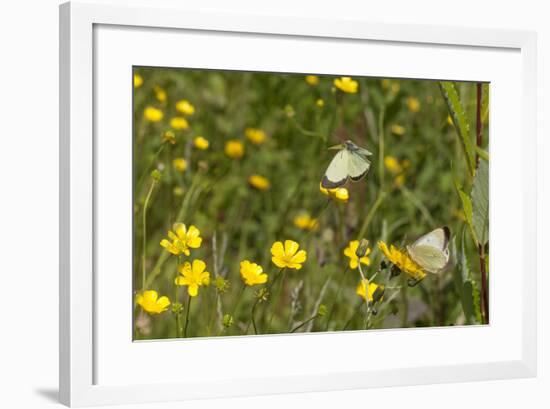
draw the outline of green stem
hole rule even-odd
[[[147,209],[152,193],[157,182],[155,179],[153,179],[150,187],[144,202],[143,215],[143,221],[142,219],[143,227],[142,250],[142,292],[146,287],[146,248],[147,238],[146,234],[147,224]]]
[[[381,190],[378,194],[376,201],[370,209],[367,215],[359,232],[358,236],[358,240],[363,239],[367,231],[369,225],[378,209],[383,202],[386,196],[386,191]]]
[[[335,309],[337,303],[340,297],[341,292],[343,287],[344,279],[346,274],[349,269],[349,265],[347,265],[346,268],[342,274],[339,283],[336,296],[333,303],[331,307],[331,309],[327,317],[325,328],[325,331],[327,331]]]
[[[268,322],[266,333],[270,333],[269,332],[271,328],[272,321],[275,315],[275,310],[279,302],[278,302],[281,295],[282,290],[284,286],[284,282],[286,275],[286,268],[282,268],[284,269],[281,269],[282,275],[281,282],[277,290],[277,291],[276,295],[272,298],[274,302],[272,305],[272,312]]]
[[[379,154],[378,162],[379,168],[379,180],[380,188],[383,192],[384,188],[385,178],[384,152],[385,148],[384,129],[384,124],[385,108],[386,107],[382,106],[379,113],[378,130]]]
[[[342,331],[345,331],[349,326],[359,311],[363,303],[364,302],[360,301],[354,311],[352,315],[346,323],[342,329]]]
[[[316,314],[295,327],[289,332],[292,333],[293,333],[299,329],[306,325],[310,322],[314,320],[319,316]]]
[[[140,187],[142,184],[145,178],[150,172],[150,170],[152,166],[160,154],[163,150],[165,145],[165,143],[163,143],[153,156],[149,164],[147,165],[136,186],[136,189]]]
[[[187,334],[189,321],[189,317],[191,301],[192,298],[191,295],[188,295],[188,299],[187,306],[185,322],[183,338],[187,338]]]

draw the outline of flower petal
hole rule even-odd
[[[200,233],[199,229],[197,228],[193,225],[191,225],[188,230],[187,233],[187,238],[194,238],[199,237]]]
[[[285,268],[287,265],[287,263],[283,260],[281,258],[277,257],[273,256],[275,257],[272,257],[272,261],[277,267],[281,268]],[[281,245],[282,247],[282,244]]]
[[[285,240],[284,247],[284,251],[287,256],[292,256],[298,251],[299,245],[297,242],[290,240]]]
[[[204,271],[206,267],[206,263],[203,260],[197,259],[193,261],[192,269],[194,274],[199,275]]]
[[[271,248],[271,254],[275,257],[281,258],[285,256],[285,254],[282,242],[278,241],[274,243]],[[276,264],[278,264],[274,262],[276,261],[273,262]]]
[[[198,285],[196,284],[190,284],[188,288],[188,294],[192,297],[193,297],[197,296],[198,292]]]
[[[173,225],[173,229],[177,235],[180,239],[185,241],[186,239],[186,228],[185,224],[181,223],[176,223]]]
[[[307,258],[307,254],[305,250],[300,250],[292,257],[291,262],[294,263],[303,263],[305,262]]]

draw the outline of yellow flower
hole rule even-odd
[[[388,89],[390,87],[391,83],[392,82],[388,79],[382,79],[381,84],[382,88],[384,89]]]
[[[452,126],[453,124],[453,120],[451,116],[452,115],[447,115],[447,124]]]
[[[268,276],[267,274],[263,273],[263,268],[257,264],[246,260],[240,262],[240,273],[242,278],[246,285],[251,286],[259,284],[263,284],[267,282]]]
[[[412,260],[407,253],[396,248],[392,244],[389,250],[385,242],[379,241],[378,244],[379,249],[382,251],[388,260],[403,272],[407,274],[416,280],[420,280],[424,278],[426,274],[419,265]]]
[[[182,187],[178,186],[177,186],[173,188],[173,192],[174,196],[183,196],[184,192],[184,189]]]
[[[178,266],[179,275],[175,278],[175,284],[178,286],[188,286],[188,294],[192,297],[198,296],[198,288],[201,286],[208,286],[210,283],[210,273],[206,271],[206,263],[200,259],[196,259],[191,263],[187,261],[185,263]]]
[[[157,291],[151,290],[147,290],[136,296],[136,303],[141,306],[143,310],[150,314],[159,314],[167,310],[168,306],[170,305],[170,301],[168,297],[164,296],[159,298]]]
[[[317,226],[317,219],[311,218],[309,214],[307,213],[301,213],[295,217],[293,221],[294,225],[300,229],[305,230],[312,230],[316,228]]]
[[[284,244],[280,241],[275,242],[271,247],[272,261],[277,267],[282,268],[288,267],[289,268],[298,270],[302,268],[302,264],[306,261],[307,255],[306,250],[299,250],[299,244],[291,240],[285,240]]]
[[[370,282],[367,279],[361,280],[356,290],[356,294],[360,296],[366,301],[368,300],[370,302],[374,301],[374,294],[379,287],[380,286],[375,283]],[[367,289],[368,286],[368,291]]]
[[[334,84],[337,88],[346,93],[357,93],[358,89],[358,82],[354,80],[350,77],[343,77],[335,79],[334,80]]]
[[[175,158],[172,163],[173,163],[173,167],[178,171],[180,172],[184,172],[186,170],[187,166],[187,161],[183,158]]]
[[[168,231],[168,236],[170,240],[164,238],[160,243],[161,246],[174,255],[178,255],[182,253],[189,257],[190,254],[190,247],[194,249],[199,248],[202,242],[202,238],[200,236],[200,231],[192,224],[187,231],[185,224],[181,223],[174,223],[172,231]]]
[[[359,258],[356,253],[359,246],[359,240],[354,240],[349,242],[348,247],[345,248],[343,254],[349,258],[349,268],[353,269],[357,269],[359,262],[366,265],[370,265],[370,260],[367,254],[370,254],[371,250],[370,248],[367,248],[363,257]]]
[[[327,189],[323,187],[320,184],[320,191],[324,194],[328,196],[332,199],[345,203],[347,203],[349,199],[349,193],[347,189],[348,188],[341,187],[333,189]]]
[[[230,158],[235,159],[239,159],[243,157],[245,152],[244,144],[239,140],[234,139],[226,142],[224,150],[225,154]]]
[[[319,81],[319,77],[315,75],[307,75],[305,78],[305,80],[309,85],[314,86],[318,85]]]
[[[173,117],[170,121],[170,125],[173,129],[178,130],[183,130],[188,129],[189,125],[187,120],[185,118],[181,117]]]
[[[392,124],[391,127],[391,132],[396,135],[398,136],[402,136],[404,135],[406,130],[404,126],[397,124]]]
[[[267,136],[266,134],[263,130],[255,128],[246,128],[245,130],[245,134],[246,138],[252,142],[252,143],[257,145],[261,144],[266,141]]]
[[[248,178],[248,183],[253,187],[257,189],[262,191],[266,191],[270,189],[270,183],[268,179],[260,175],[254,174]]]
[[[185,115],[193,115],[195,111],[195,108],[189,101],[185,100],[181,100],[176,103],[176,110],[180,112]]]
[[[392,173],[395,174],[399,174],[403,172],[403,168],[398,159],[392,156],[386,156],[384,159],[384,163],[386,168]]]
[[[410,109],[408,110],[415,113],[420,111],[421,107],[420,102],[417,98],[413,97],[408,97],[406,101],[407,108]]]
[[[317,107],[321,108],[324,107],[324,100],[320,98],[316,100],[316,103]]]
[[[154,89],[155,96],[158,101],[162,103],[163,102],[165,102],[167,98],[167,94],[165,90],[162,88],[158,86],[155,86]]]
[[[170,131],[165,131],[162,136],[163,142],[165,142],[169,143],[173,145],[176,144],[176,137],[174,133],[174,132]]]
[[[198,136],[194,138],[194,145],[197,149],[204,150],[208,149],[209,145],[209,141],[205,138],[201,136]]]
[[[391,90],[394,95],[398,93],[400,91],[400,87],[399,83],[395,82],[391,84]]]
[[[133,82],[134,88],[139,88],[143,83],[143,77],[138,74],[134,74],[133,78]]]
[[[158,122],[162,120],[164,115],[162,110],[159,109],[151,106],[147,106],[144,111],[144,117],[149,121],[154,122]]]
[[[405,174],[402,173],[402,174],[397,175],[394,179],[394,184],[396,187],[400,187],[403,186],[406,180]]]

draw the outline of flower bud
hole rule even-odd
[[[231,314],[225,314],[222,319],[222,322],[223,326],[227,328],[231,327],[234,323],[234,320]]]
[[[323,317],[321,316],[325,316],[327,312],[327,308],[326,305],[322,304],[321,304],[318,309],[317,315]]]
[[[152,171],[151,174],[152,179],[156,181],[156,182],[160,181],[161,177],[161,172],[158,170],[156,169]]]
[[[364,257],[367,253],[369,241],[365,239],[361,239],[361,240],[357,248],[356,252],[355,252],[357,257],[360,258]]]

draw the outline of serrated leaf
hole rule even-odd
[[[481,116],[481,120],[483,124],[486,124],[489,118],[488,119],[489,113],[489,83],[483,83],[482,86],[482,95]]]
[[[478,240],[478,244],[485,245],[488,240],[489,214],[489,176],[488,174],[489,170],[488,163],[482,160],[480,162],[474,178],[474,181],[471,195],[473,211],[473,226],[475,234]]]
[[[472,238],[477,246],[479,242],[476,232],[474,228],[473,215],[473,205],[470,196],[467,195],[458,184],[458,183],[455,179],[455,187],[459,196],[461,200],[464,214],[469,230],[471,234]]]
[[[470,132],[470,128],[468,120],[457,90],[453,82],[445,81],[440,81],[439,86],[448,108],[456,130],[460,138],[462,146],[464,150],[469,170],[472,176],[475,172],[475,146]]]
[[[455,272],[455,282],[459,287],[459,291],[460,299],[466,321],[469,324],[474,323],[476,319],[475,308],[475,286],[471,278],[471,275],[465,250],[465,231],[463,230],[461,237],[460,251],[456,253],[457,255],[457,260]],[[456,246],[453,243],[453,245],[456,250]]]

